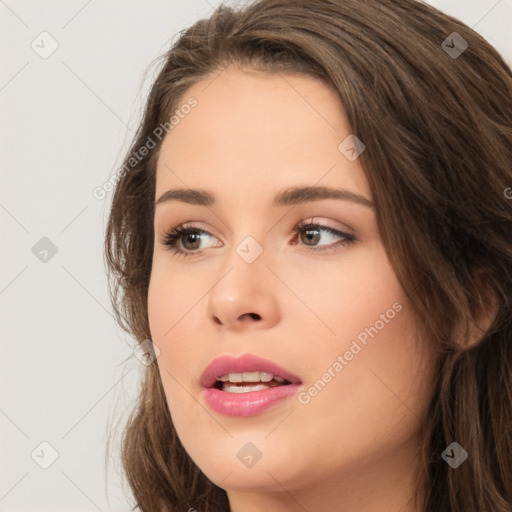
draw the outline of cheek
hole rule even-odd
[[[321,436],[327,431],[341,432],[353,441],[341,448],[347,457],[352,449],[355,457],[359,457],[361,451],[374,449],[380,438],[382,448],[393,442],[393,437],[405,439],[417,430],[429,401],[434,377],[435,355],[418,336],[412,307],[382,249],[345,258],[345,265],[334,266],[328,276],[321,272],[308,274],[309,281],[302,281],[298,295],[307,297],[307,305],[325,325],[316,322],[315,337],[312,330],[301,337],[300,351],[308,361],[308,378],[302,402],[303,407],[296,419],[299,424],[315,418],[312,437]],[[324,457],[341,456],[338,450],[326,443]]]
[[[153,342],[161,350],[157,361],[166,399],[173,423],[182,441],[187,441],[187,436],[181,433],[193,431],[196,423],[205,424],[204,411],[200,409],[193,396],[194,392],[190,385],[190,369],[195,367],[197,355],[190,344],[185,341],[192,339],[190,330],[193,317],[193,310],[186,314],[197,300],[192,302],[191,292],[181,294],[174,291],[180,289],[180,278],[176,274],[172,280],[166,275],[160,275],[157,271],[152,276],[148,292],[148,318]]]
[[[203,319],[205,303],[208,299],[206,292],[212,287],[213,279],[211,271],[208,279],[199,279],[192,269],[185,272],[177,272],[175,267],[171,269],[166,260],[163,258],[154,264],[148,291],[148,319],[153,343],[161,350],[157,360],[163,384],[171,411],[193,407],[195,403],[194,398],[199,389],[197,383],[193,381],[202,353],[209,343],[208,336],[201,336],[205,324]],[[191,386],[191,382],[196,383],[196,387]]]
[[[330,259],[315,265],[310,263],[308,267],[292,266],[287,270],[282,271],[283,281],[288,284],[301,300],[302,304],[288,293],[289,309],[283,304],[285,313],[298,314],[298,307],[302,308],[301,320],[311,321],[311,328],[316,327],[316,337],[336,343],[340,349],[346,340],[351,340],[366,328],[378,321],[381,325],[380,315],[389,310],[389,316],[394,316],[393,303],[403,304],[406,299],[403,291],[380,243],[368,243],[363,246],[350,248],[340,256],[339,260]],[[304,305],[310,310],[311,315],[305,310]]]
[[[158,267],[153,270],[148,291],[148,319],[153,343],[161,350],[157,361],[167,397],[170,403],[175,403],[177,387],[182,383],[187,369],[193,367],[193,360],[191,366],[191,354],[186,350],[187,344],[183,342],[190,338],[190,333],[186,332],[190,327],[193,310],[188,314],[192,304],[190,287],[182,286],[179,275],[175,273],[159,272]],[[178,290],[186,290],[179,294]]]
[[[172,267],[169,263],[171,256],[160,256],[154,258],[148,293],[148,318],[154,342],[158,339],[162,341],[172,339],[178,324],[181,329],[187,322],[183,322],[186,318],[187,313],[199,300],[204,293],[198,286],[193,271],[176,272],[176,266]]]
[[[333,342],[324,342],[321,350],[310,352],[307,356],[311,370],[294,419],[295,428],[302,426],[311,440],[326,440],[316,444],[316,454],[324,466],[335,467],[342,462],[348,466],[357,465],[361,461],[384,458],[389,454],[405,449],[416,436],[423,422],[431,395],[434,375],[434,356],[416,338],[410,304],[402,297],[402,309],[383,327],[374,332],[371,328],[375,322],[371,313],[367,317],[367,322],[362,324],[352,322],[348,315],[334,327],[344,334]],[[357,336],[345,335],[345,326],[353,333],[367,333],[365,344],[360,342]],[[281,433],[284,437],[294,435],[294,427],[291,423],[287,433],[285,428]],[[328,440],[334,438],[339,439],[335,444]],[[359,312],[360,319],[364,317],[364,312]]]

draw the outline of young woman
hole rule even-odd
[[[122,461],[140,511],[196,511],[493,512],[512,512],[512,72],[494,48],[465,24],[415,0],[259,0],[241,9],[221,7],[183,32],[168,53],[150,93],[141,126],[118,175],[106,235],[106,259],[111,279],[113,303],[120,325],[154,353],[145,368],[140,396],[123,434]]]

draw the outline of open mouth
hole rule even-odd
[[[273,387],[289,385],[291,383],[280,376],[267,372],[253,371],[255,372],[232,373],[224,375],[218,378],[212,387],[219,390],[231,393],[244,393],[268,389]]]
[[[217,358],[208,365],[200,378],[200,384],[203,388],[205,402],[214,412],[233,417],[245,417],[257,415],[291,397],[296,394],[302,382],[298,376],[274,362],[252,354],[246,353],[236,357],[227,354]]]

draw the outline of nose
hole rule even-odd
[[[208,297],[207,314],[210,320],[219,328],[235,331],[239,331],[247,329],[264,329],[271,328],[279,322],[281,312],[277,299],[279,281],[269,269],[266,264],[265,251],[255,260],[250,263],[246,262],[233,248],[226,260],[219,278],[212,288]]]

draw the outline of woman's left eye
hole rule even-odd
[[[293,230],[295,234],[293,245],[304,245],[314,251],[334,250],[336,245],[345,246],[357,241],[355,236],[327,226],[316,223],[311,223],[301,222]],[[196,227],[184,225],[179,225],[166,234],[161,242],[176,254],[185,256],[202,254],[198,250],[203,236],[215,238],[210,233],[202,229]],[[328,233],[327,238],[332,240],[332,238],[341,238],[338,242],[327,244],[327,247],[316,247],[317,242],[322,238],[321,233]],[[298,244],[298,240],[305,240],[303,244]],[[210,246],[220,245],[217,242]],[[193,247],[186,247],[188,243]],[[179,247],[180,241],[183,248]]]
[[[294,229],[294,231],[297,235],[298,240],[303,233],[308,243],[304,243],[305,246],[310,248],[315,251],[321,251],[334,250],[336,245],[345,246],[357,241],[355,236],[327,226],[312,222],[300,222]],[[328,239],[338,238],[342,239],[337,242],[328,244],[326,247],[316,248],[309,244],[309,242],[314,242],[320,240],[322,232],[329,234]]]

